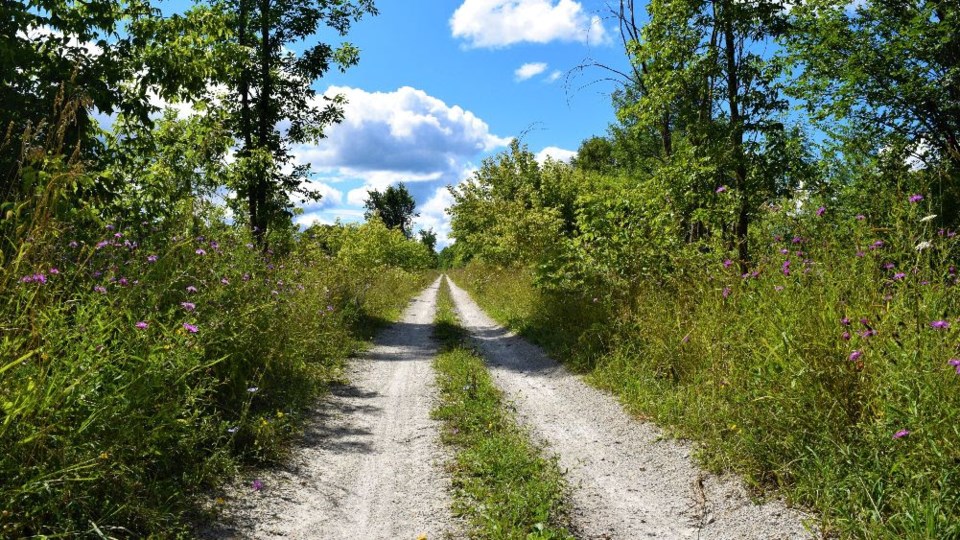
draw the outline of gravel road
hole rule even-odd
[[[572,489],[573,518],[579,537],[593,539],[690,538],[719,539],[795,539],[815,537],[802,526],[803,515],[774,500],[761,505],[753,503],[739,480],[734,477],[717,477],[701,471],[691,459],[691,446],[680,441],[664,439],[656,426],[631,418],[613,397],[591,387],[546,356],[539,348],[505,330],[488,317],[461,288],[449,282],[462,324],[471,334],[487,360],[494,381],[514,405],[522,423],[556,455]]]
[[[457,536],[458,525],[451,514],[450,481],[442,467],[446,457],[438,442],[438,425],[429,415],[435,399],[434,375],[431,362],[438,349],[431,338],[439,279],[414,300],[397,323],[383,331],[375,341],[374,348],[349,364],[349,384],[332,388],[331,395],[319,403],[302,444],[286,468],[261,475],[263,489],[255,492],[249,485],[238,487],[228,502],[223,522],[205,538],[382,539]]]

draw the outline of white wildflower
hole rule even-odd
[[[938,216],[934,214],[932,214],[927,216],[926,216],[921,219],[920,218],[920,222],[928,222],[936,218]]]
[[[918,243],[915,248],[917,251],[921,251],[932,247],[932,243],[928,241],[923,241],[919,243]]]

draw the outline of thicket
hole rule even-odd
[[[960,37],[957,6],[941,2],[864,2],[856,6],[824,0],[783,9],[777,2],[649,2],[646,18],[634,13],[634,2],[622,1],[618,15],[631,68],[614,100],[620,122],[605,136],[585,140],[572,163],[539,163],[521,143],[484,162],[472,179],[452,189],[453,246],[440,255],[454,279],[472,291],[495,316],[540,342],[598,385],[609,389],[639,415],[653,418],[677,435],[700,440],[702,461],[714,468],[739,471],[758,488],[779,488],[794,502],[815,508],[827,533],[874,538],[944,538],[960,536],[960,412],[960,307],[957,288],[956,194],[960,181],[960,157],[954,144],[960,131]]]

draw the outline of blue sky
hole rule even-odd
[[[360,221],[366,192],[403,181],[419,203],[417,226],[434,228],[443,247],[448,241],[449,223],[444,211],[451,201],[445,187],[466,179],[484,158],[501,151],[512,137],[521,136],[532,152],[567,159],[585,137],[603,133],[615,117],[609,97],[613,84],[599,81],[608,75],[597,68],[575,76],[570,71],[587,60],[618,66],[626,65],[616,26],[604,2],[595,0],[420,0],[416,2],[378,1],[379,15],[357,22],[346,39],[361,49],[360,64],[343,73],[330,73],[315,85],[318,92],[343,94],[349,99],[344,123],[330,128],[320,144],[295,149],[298,160],[314,165],[314,187],[325,195],[323,201],[305,207],[300,224]],[[321,33],[317,40],[339,42],[339,37]]]

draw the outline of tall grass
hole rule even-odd
[[[149,216],[126,216],[122,222],[97,224],[97,214],[76,193],[95,188],[95,178],[53,148],[35,150],[32,167],[19,172],[24,185],[23,196],[4,203],[4,263],[0,271],[0,537],[188,537],[198,497],[230,476],[242,464],[281,460],[307,404],[340,376],[343,359],[369,337],[377,321],[394,317],[412,293],[426,285],[426,275],[393,267],[362,267],[327,253],[307,235],[294,235],[279,253],[255,249],[243,230],[187,215],[183,224],[152,222]]]
[[[921,201],[911,202],[904,195],[889,225],[876,226],[863,216],[832,216],[829,211],[769,217],[755,230],[756,262],[746,276],[722,256],[693,250],[675,255],[675,273],[642,278],[622,303],[623,294],[597,289],[564,294],[534,288],[531,271],[493,270],[476,265],[451,275],[470,289],[495,316],[530,335],[588,375],[589,381],[616,394],[632,412],[653,418],[677,435],[701,441],[700,458],[712,468],[738,471],[759,488],[777,487],[794,502],[815,508],[823,517],[825,530],[849,538],[960,538],[960,298],[953,258],[957,246],[953,232],[935,228]]]

